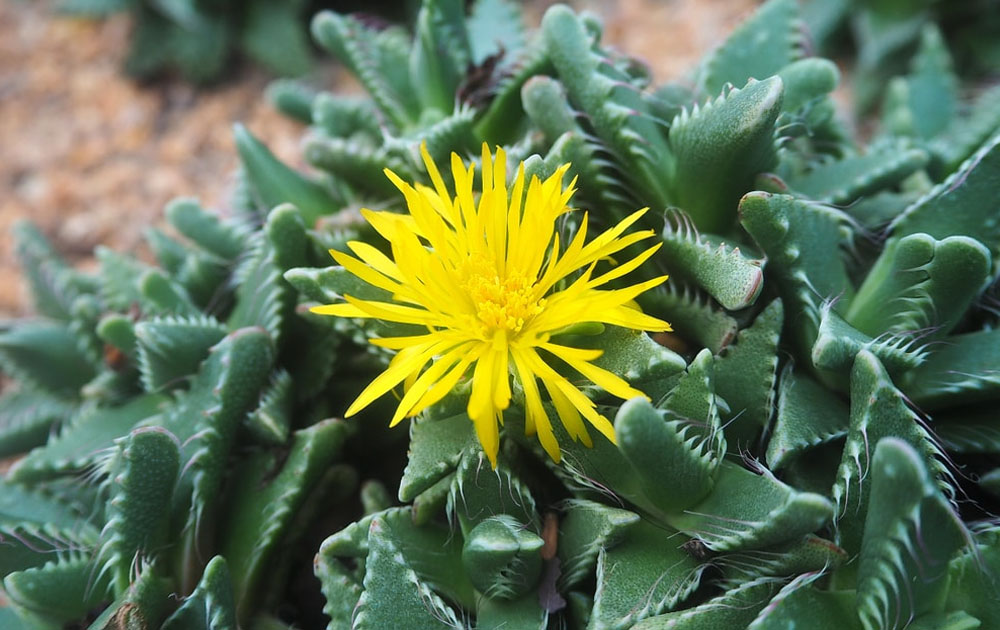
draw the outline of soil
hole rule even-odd
[[[175,79],[140,85],[121,73],[131,22],[126,14],[95,21],[71,18],[56,13],[52,0],[7,0],[0,4],[0,319],[30,313],[16,263],[9,228],[24,217],[36,222],[68,260],[83,267],[93,265],[92,249],[99,244],[144,255],[141,235],[148,226],[160,224],[164,203],[177,196],[197,196],[205,205],[225,211],[237,162],[231,131],[232,123],[241,121],[285,161],[302,167],[298,145],[302,126],[279,115],[261,95],[271,78],[259,70],[243,66],[220,86],[199,89]],[[605,41],[648,62],[657,80],[677,77],[712,47],[758,3],[751,0],[700,2],[696,0],[579,0],[576,7],[596,12],[606,20]],[[356,90],[352,80],[331,60],[321,63],[309,81],[319,86]],[[536,24],[549,2],[531,1],[526,8],[528,24]]]

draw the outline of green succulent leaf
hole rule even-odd
[[[592,49],[590,36],[583,20],[564,5],[555,5],[547,11],[542,21],[541,34],[548,56],[555,68],[573,103],[588,115],[597,135],[621,157],[626,178],[630,180],[638,193],[652,205],[666,205],[669,199],[663,176],[672,168],[671,153],[657,123],[649,117],[648,107],[638,92],[619,77],[608,76],[613,65],[604,63],[604,57]]]
[[[225,558],[221,556],[215,556],[209,561],[195,590],[184,601],[181,605],[163,624],[162,630],[222,630],[232,628],[237,628],[237,624],[233,592],[230,576]]]
[[[807,197],[821,202],[845,206],[879,191],[892,188],[914,173],[926,166],[929,160],[927,152],[902,141],[886,141],[872,144],[864,154],[844,156],[838,159],[831,158],[813,165],[808,172],[786,179],[789,188]]]
[[[996,423],[997,411],[994,405],[988,403],[982,406],[960,407],[953,410],[934,414],[933,431],[949,454],[989,454],[1000,453],[1000,424]]]
[[[168,315],[187,316],[194,316],[201,313],[187,292],[184,286],[168,277],[158,270],[153,269],[147,271],[140,276],[137,286],[142,299],[142,304],[145,312]]]
[[[756,174],[769,170],[774,165],[776,157],[773,138],[775,121],[781,109],[783,86],[781,78],[772,77],[759,81],[751,81],[740,89],[735,88],[704,104],[682,112],[670,124],[669,145],[675,157],[674,168],[670,175],[671,201],[687,213],[698,228],[710,233],[727,233],[736,221],[736,208],[741,196],[752,188]]]
[[[260,204],[269,209],[284,203],[290,203],[296,207],[305,225],[312,226],[319,217],[331,214],[340,209],[343,204],[324,187],[290,168],[278,159],[242,125],[238,124],[234,127],[235,143],[249,182]]]
[[[735,343],[724,349],[714,363],[715,377],[715,392],[728,403],[729,410],[721,419],[727,443],[731,451],[736,452],[755,443],[760,433],[769,424],[774,404],[778,362],[778,344],[784,320],[784,311],[780,299],[776,299],[759,314],[751,326],[741,330]]]
[[[912,60],[910,75],[895,78],[889,85],[883,110],[883,120],[893,133],[925,139],[931,139],[947,129],[954,119],[958,106],[958,78],[953,74],[951,58],[940,31],[933,23],[925,25],[921,35],[920,47]]]
[[[194,317],[171,317],[157,318],[137,323],[134,328],[140,373],[144,389],[148,392],[159,392],[183,385],[186,379],[196,373],[201,362],[208,357],[211,348],[225,337],[226,328],[212,317],[203,315]]]
[[[726,591],[722,594],[694,607],[647,618],[634,625],[632,630],[725,630],[731,628],[744,627],[754,620],[757,614],[768,602],[781,584],[767,577],[746,582]]]
[[[925,233],[940,241],[951,236],[966,236],[980,241],[990,252],[992,263],[991,275],[995,275],[1000,267],[1000,213],[996,212],[995,192],[1000,184],[1000,135],[995,135],[945,180],[908,208],[891,223],[890,228],[892,239],[885,245],[888,250],[893,241],[912,234]]]
[[[97,543],[98,531],[85,516],[68,503],[34,489],[4,481],[0,483],[0,534],[5,542],[0,547],[0,573],[6,574],[42,565],[53,559],[53,554],[89,550]]]
[[[709,296],[690,285],[670,279],[662,290],[654,289],[638,297],[645,311],[669,322],[678,335],[697,344],[697,347],[705,347],[717,354],[736,338],[739,326],[738,322],[723,310],[716,307]]]
[[[413,511],[409,508],[394,507],[365,517],[329,537],[322,543],[318,556],[320,566],[329,567],[338,562],[338,558],[365,559],[370,552],[372,522],[379,521],[394,545],[405,559],[405,565],[413,570],[423,582],[453,601],[458,602],[468,608],[474,608],[476,597],[473,586],[462,567],[462,539],[448,527],[439,523],[415,524],[413,517]],[[333,576],[339,574],[338,569],[332,569]]]
[[[986,534],[962,550],[958,554],[950,563],[948,569],[950,580],[945,608],[949,610],[962,610],[974,616],[981,621],[981,629],[996,627],[1000,620],[1000,611],[995,604],[995,576],[1000,568],[1000,545],[995,537],[995,533],[988,530]]]
[[[183,524],[186,545],[197,545],[198,534],[204,531],[198,527],[207,511],[214,512],[227,458],[240,423],[257,401],[258,392],[264,386],[271,371],[274,351],[270,338],[264,330],[257,328],[245,328],[229,334],[213,348],[208,358],[204,361],[189,390],[180,394],[172,405],[162,415],[162,426],[175,435],[182,444],[182,473],[173,504],[174,520]],[[184,580],[194,577],[189,571]]]
[[[357,605],[352,627],[358,630],[372,630],[395,627],[407,627],[416,630],[446,628],[463,629],[467,627],[459,619],[454,610],[437,595],[430,588],[400,555],[400,550],[384,520],[377,515],[370,522],[368,538],[368,550],[365,575],[363,583],[364,588]]]
[[[995,400],[1000,394],[1000,372],[996,369],[1000,362],[1000,328],[973,332],[947,337],[928,356],[927,360],[914,369],[906,373],[900,382],[901,389],[922,409],[933,411],[957,403],[968,404],[980,401]]]
[[[414,501],[420,494],[426,491],[457,468],[462,455],[474,443],[475,437],[472,423],[465,412],[444,418],[438,419],[425,415],[410,422],[410,443],[408,463],[403,473],[399,488],[399,500],[405,502]]]
[[[643,619],[664,613],[678,606],[698,587],[704,567],[681,546],[682,539],[675,530],[666,529],[643,520],[628,528],[621,543],[599,553],[597,568],[597,584],[592,615],[588,627],[593,630],[605,630],[630,628]]]
[[[481,599],[476,611],[476,630],[505,630],[509,628],[522,628],[526,630],[545,630],[548,626],[549,613],[539,604],[539,598],[536,592],[530,592],[518,599],[511,601],[486,598]]]
[[[32,301],[39,314],[58,320],[68,320],[70,315],[70,307],[73,301],[80,293],[70,280],[71,275],[75,273],[58,254],[39,229],[29,221],[16,222],[12,230],[15,250],[24,277],[30,290]]]
[[[772,545],[800,538],[819,529],[833,517],[834,507],[825,497],[807,492],[799,492],[778,480],[760,465],[754,472],[725,460],[719,468],[712,492],[701,502],[680,513],[670,516],[670,523],[682,531],[695,537],[713,551],[732,551]]]
[[[472,52],[471,62],[481,64],[490,56],[502,51],[506,57],[516,58],[525,45],[525,36],[522,21],[521,7],[516,3],[509,0],[477,0],[472,6],[466,21],[466,28],[468,32],[468,41]]]
[[[76,337],[67,325],[54,322],[33,321],[20,324],[8,330],[0,332],[0,365],[5,373],[12,375],[21,381],[61,397],[71,398],[77,395],[81,387],[96,376],[96,367],[90,357],[78,346]],[[60,366],[58,371],[51,366]]]
[[[948,579],[948,563],[952,555],[970,541],[968,532],[944,495],[926,463],[926,458],[905,441],[888,436],[877,443],[872,460],[871,500],[865,525],[858,570],[858,611],[864,628],[903,628],[907,620],[923,613],[940,611],[945,601]]]
[[[71,554],[62,558],[48,562],[42,566],[27,569],[8,574],[3,581],[4,590],[13,607],[30,628],[56,629],[84,618],[88,611],[105,601],[110,592],[108,578],[94,575],[92,563],[85,554]]]
[[[850,427],[832,496],[837,505],[837,543],[851,554],[856,554],[861,548],[867,513],[869,509],[873,466],[871,445],[886,437],[904,440],[924,457],[926,467],[950,493],[950,474],[940,460],[942,454],[915,413],[906,405],[906,400],[890,379],[884,368],[874,355],[863,350],[857,357],[851,375],[851,396]]]
[[[53,428],[69,418],[76,411],[76,406],[65,400],[43,391],[23,387],[18,389],[4,392],[0,399],[0,457],[21,453],[38,446],[45,444]]]
[[[258,602],[258,589],[273,556],[282,549],[291,547],[295,541],[290,535],[289,530],[292,518],[301,507],[308,494],[318,483],[322,474],[338,457],[347,433],[345,424],[339,420],[327,420],[295,433],[289,452],[279,469],[272,455],[264,453],[246,460],[243,466],[237,469],[238,484],[231,491],[229,507],[221,529],[220,553],[228,558],[238,618],[247,621]]]
[[[327,630],[336,630],[340,628],[351,628],[355,609],[363,591],[363,587],[359,580],[338,560],[325,555],[321,547],[314,564],[314,570],[319,581],[325,601],[322,612],[330,618]]]
[[[465,536],[462,553],[463,568],[476,589],[489,599],[511,601],[532,592],[541,574],[543,539],[524,524],[508,514],[499,514],[480,521]]]
[[[98,558],[101,573],[109,573],[115,594],[120,597],[128,592],[134,562],[137,557],[147,562],[166,542],[169,524],[169,509],[180,466],[180,446],[175,437],[163,429],[155,426],[136,429],[132,433],[116,442],[116,450],[110,467],[109,499],[106,512],[107,521],[102,532],[102,543]]]
[[[314,120],[312,110],[315,100],[319,96],[314,89],[297,79],[278,79],[271,82],[266,89],[265,93],[269,102],[282,114],[303,124],[312,124]]]
[[[302,4],[298,3],[276,3],[265,0],[253,0],[245,7],[244,22],[240,35],[240,46],[251,57],[278,74],[285,76],[298,76],[308,71],[311,64],[311,49],[307,35],[301,25]]]
[[[286,444],[291,429],[294,397],[294,382],[288,371],[280,369],[273,374],[267,387],[262,391],[259,404],[245,419],[244,424],[249,434],[258,442],[264,445],[277,446]]]
[[[322,11],[314,17],[311,28],[313,37],[318,44],[333,54],[357,76],[390,124],[398,128],[406,128],[415,121],[414,112],[419,109],[409,78],[409,65],[404,58],[408,51],[404,52],[403,66],[392,69],[388,62],[394,61],[386,51],[393,35],[387,31],[379,33],[367,28],[352,16],[342,16],[330,11]]]
[[[515,474],[502,463],[492,470],[486,456],[477,448],[465,450],[458,466],[455,480],[448,502],[448,512],[456,515],[464,535],[468,536],[470,531],[485,519],[500,514],[512,515],[516,520],[535,532],[540,532],[540,523],[534,500],[528,488]]]
[[[938,240],[926,234],[914,233],[890,242],[867,276],[845,314],[846,321],[863,333],[876,337],[884,333],[920,335],[920,342],[944,336],[956,325],[988,281],[991,267],[990,251],[972,237],[953,236]]]
[[[753,192],[744,196],[740,203],[741,223],[767,256],[771,273],[777,285],[790,321],[795,323],[797,340],[803,350],[811,348],[819,330],[821,305],[829,300],[838,300],[833,308],[839,312],[854,293],[840,252],[852,236],[846,215],[832,208],[786,195]]]
[[[308,241],[302,218],[296,208],[286,203],[273,209],[268,215],[261,241],[254,252],[237,273],[238,287],[236,291],[237,305],[229,317],[227,323],[230,330],[251,326],[260,326],[268,331],[275,343],[279,343],[294,308],[294,297],[290,291],[291,287],[283,277],[284,271],[304,265]]]
[[[173,587],[170,580],[158,574],[157,570],[147,565],[129,586],[126,592],[108,606],[100,616],[89,626],[88,630],[142,630],[152,627],[158,627],[170,612],[171,598]]]
[[[791,0],[771,0],[759,8],[727,37],[724,43],[712,52],[704,64],[701,88],[704,92],[714,95],[722,91],[726,85],[745,85],[748,79],[764,79],[778,73],[781,69],[804,56],[804,43],[797,3]]]
[[[137,307],[141,309],[148,308],[157,311],[155,306],[147,304],[141,291],[138,280],[154,268],[129,256],[121,254],[102,246],[95,248],[95,255],[100,265],[100,272],[98,277],[100,284],[100,295],[106,307],[121,312],[125,312]]]
[[[816,57],[809,57],[792,62],[775,73],[782,79],[785,89],[782,105],[784,112],[809,114],[811,110],[818,103],[825,102],[824,97],[836,88],[840,80],[840,74],[836,64],[830,60]]]
[[[665,245],[661,252],[666,266],[671,272],[691,280],[704,289],[727,310],[738,310],[754,303],[763,286],[763,268],[765,261],[758,257],[749,256],[741,252],[739,244],[731,246],[717,236],[700,234],[688,216],[678,209],[667,215],[662,237]]]
[[[571,499],[566,502],[563,515],[559,523],[559,535],[557,553],[560,563],[559,592],[566,593],[590,576],[596,568],[598,557],[602,549],[610,549],[621,542],[629,528],[639,522],[640,516],[627,510],[606,506],[600,503],[582,499]]]
[[[455,480],[455,473],[450,473],[417,495],[412,502],[414,524],[422,525],[439,516],[446,506]]]
[[[968,115],[955,118],[948,127],[929,143],[929,148],[940,165],[935,172],[945,175],[955,172],[971,156],[991,138],[1000,126],[1000,109],[997,105],[997,99],[1000,94],[1000,87],[993,87],[982,92],[975,100]]]
[[[716,558],[715,563],[722,567],[726,578],[734,583],[765,577],[788,577],[813,572],[827,572],[837,569],[848,559],[848,554],[831,541],[812,535],[807,535],[801,540],[774,546],[723,555]]]
[[[782,371],[777,398],[776,415],[766,451],[766,461],[771,469],[779,470],[811,448],[829,443],[846,435],[848,430],[849,407],[837,396],[809,377],[793,370],[793,366],[789,365]]]
[[[133,398],[124,404],[115,407],[92,405],[84,408],[65,426],[58,436],[51,438],[47,444],[32,451],[9,471],[9,479],[21,482],[38,482],[58,475],[76,474],[102,461],[108,449],[112,448],[115,439],[128,435],[134,427],[160,413],[168,399],[160,394],[148,394]]]
[[[422,3],[416,19],[415,34],[410,60],[410,71],[413,87],[425,111],[435,109],[443,114],[452,109],[461,75],[472,59],[471,43],[465,28],[465,9],[461,2],[454,0],[432,0]]]
[[[644,399],[636,398],[624,403],[615,418],[615,428],[620,450],[638,478],[644,494],[661,509],[672,512],[690,507],[710,492],[725,446],[713,389],[713,364],[711,354],[706,349],[694,360],[677,386],[663,404],[663,412]],[[673,480],[667,486],[663,482],[664,478]]]
[[[970,615],[963,611],[954,611],[952,612],[937,612],[927,613],[916,617],[908,627],[914,630],[929,630],[933,629],[948,630],[974,630],[980,627],[981,623],[979,619]]]
[[[168,204],[165,210],[166,218],[175,229],[200,248],[226,261],[233,261],[240,256],[243,251],[245,235],[232,223],[223,220],[217,215],[204,209],[195,199],[179,198]]]
[[[356,134],[364,134],[373,140],[379,138],[380,134],[378,119],[375,108],[369,100],[326,92],[320,92],[311,101],[310,119],[314,125],[313,129],[332,138],[347,138]]]
[[[929,352],[918,344],[920,338],[912,335],[888,334],[873,338],[859,331],[845,321],[832,305],[824,305],[821,309],[821,321],[811,355],[812,364],[821,371],[820,376],[829,378],[831,373],[836,375],[832,379],[840,390],[840,378],[847,375],[860,351],[868,351],[875,355],[892,375],[903,374],[917,367],[927,359]]]
[[[674,385],[681,376],[686,366],[684,360],[681,356],[657,342],[644,332],[621,327],[607,325],[596,335],[580,335],[575,337],[572,344],[576,347],[600,350],[602,355],[595,360],[594,364],[621,376],[633,386],[643,391],[651,398],[660,398]]]
[[[855,611],[855,594],[851,591],[830,591],[818,589],[814,584],[822,574],[814,572],[801,575],[781,589],[758,615],[748,627],[748,630],[777,630],[794,626],[808,618],[810,626],[819,630],[852,630],[860,628]]]

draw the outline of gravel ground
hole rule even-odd
[[[141,235],[146,227],[160,222],[164,203],[177,196],[194,196],[224,212],[237,162],[231,136],[232,122],[242,121],[282,159],[301,165],[298,147],[300,126],[279,116],[261,96],[270,77],[246,66],[223,85],[199,90],[176,80],[139,85],[120,73],[129,33],[129,19],[122,15],[96,22],[55,15],[52,0],[6,0],[0,4],[0,319],[30,312],[14,257],[9,227],[25,216],[36,222],[70,261],[84,267],[93,264],[90,251],[99,244],[144,255]],[[580,0],[574,4],[601,14],[606,22],[605,40],[648,61],[657,79],[675,78],[715,44],[757,4],[752,0],[700,2],[693,0]],[[311,81],[318,85],[352,89],[354,83],[330,60],[320,65]],[[534,0],[527,5],[528,22],[535,25],[548,2]]]

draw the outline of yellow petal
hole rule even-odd
[[[632,387],[616,374],[590,363],[586,353],[576,349],[549,343],[544,343],[540,347],[554,354],[563,360],[589,380],[613,395],[626,400],[638,396],[646,397],[644,393]]]
[[[315,306],[308,309],[313,313],[323,315],[330,315],[342,317],[367,318],[373,317],[367,313],[351,303],[339,303],[334,304]]]

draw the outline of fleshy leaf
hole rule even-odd
[[[699,355],[664,404],[665,411],[658,410],[645,400],[636,398],[624,403],[615,418],[615,428],[621,451],[640,481],[644,494],[663,510],[672,511],[686,508],[701,499],[711,490],[714,476],[725,448],[712,386],[713,378],[711,355],[706,350]],[[663,479],[671,479],[671,484],[664,484]]]
[[[780,584],[771,579],[764,578],[746,582],[727,590],[722,594],[692,608],[647,618],[634,625],[632,630],[726,630],[731,628],[744,627],[753,621],[760,609],[764,607],[778,588]]]
[[[200,364],[208,355],[211,348],[225,336],[226,330],[223,325],[210,316],[200,316],[187,318],[165,317],[141,322],[135,325],[136,345],[138,349],[139,364],[143,385],[147,392],[157,392],[183,385],[186,378],[196,373]]]
[[[93,608],[101,604],[109,594],[108,579],[95,576],[90,558],[81,554],[71,554],[59,559],[51,561],[42,566],[8,574],[3,581],[4,590],[12,605],[21,617],[33,628],[59,628],[83,618]]]
[[[78,394],[79,389],[96,375],[96,368],[88,356],[78,347],[76,337],[67,325],[53,322],[34,321],[21,324],[0,333],[0,367],[8,374],[18,379],[59,396],[70,398]],[[59,365],[59,370],[51,368]]]
[[[793,371],[792,366],[787,366],[781,374],[777,402],[776,417],[767,448],[767,463],[773,470],[778,470],[810,448],[833,441],[847,434],[848,426],[849,408],[840,398],[807,376]]]
[[[929,155],[922,149],[911,147],[907,142],[886,142],[872,144],[865,154],[845,156],[839,159],[832,159],[813,165],[807,173],[786,180],[790,188],[816,201],[845,206],[881,190],[891,188],[927,164]]]
[[[964,236],[953,236],[938,240],[926,234],[914,233],[891,241],[874,265],[852,301],[845,315],[846,321],[863,333],[876,337],[884,333],[920,335],[921,342],[943,336],[956,326],[987,281],[991,266],[990,251],[975,239]]]
[[[602,549],[598,557],[596,590],[592,616],[588,625],[591,630],[618,630],[629,628],[642,619],[668,611],[684,601],[698,586],[704,567],[681,547],[682,540],[675,531],[662,528],[643,519],[628,529],[620,543],[609,549]]]
[[[778,344],[784,320],[784,312],[781,301],[777,299],[767,306],[757,317],[752,325],[740,331],[735,343],[725,348],[715,362],[715,392],[728,403],[729,413],[722,416],[722,424],[729,448],[733,453],[752,445],[769,422],[772,413],[778,364]]]
[[[840,252],[852,236],[846,215],[832,208],[785,195],[754,192],[744,196],[740,203],[741,222],[770,260],[768,267],[778,287],[789,321],[794,323],[800,350],[811,348],[819,327],[821,305],[828,300],[838,300],[839,305],[852,296],[853,290]],[[833,306],[839,311],[843,306]]]
[[[296,432],[287,457],[278,471],[274,458],[266,455],[248,459],[243,467],[237,469],[238,484],[232,491],[225,521],[221,524],[220,551],[229,561],[238,619],[248,620],[258,601],[257,590],[273,556],[283,548],[288,549],[296,541],[288,534],[291,520],[302,505],[307,495],[317,484],[323,471],[338,458],[347,431],[342,420],[328,420]]]
[[[752,623],[748,626],[748,630],[777,630],[795,626],[807,619],[810,627],[819,630],[855,630],[860,628],[855,611],[855,597],[853,591],[838,591],[820,590],[814,585],[821,573],[806,573],[798,577],[779,591]]]
[[[865,630],[902,628],[909,619],[922,613],[940,610],[945,599],[948,580],[948,563],[952,555],[971,540],[965,527],[941,491],[921,454],[903,440],[889,437],[880,441],[875,448],[871,469],[871,500],[865,525],[858,570],[858,612]]]
[[[946,337],[921,365],[905,374],[900,381],[900,388],[922,409],[933,411],[955,403],[967,404],[982,401],[995,400],[1000,394],[1000,372],[997,368],[1000,363],[1000,329],[993,329]]]
[[[730,551],[770,545],[796,539],[816,531],[833,516],[834,506],[823,496],[796,490],[779,481],[761,466],[757,474],[727,461],[720,466],[713,491],[702,501],[681,513],[670,517],[670,524],[702,541],[712,551]]]
[[[163,624],[162,630],[224,630],[237,627],[232,586],[226,560],[221,556],[216,556],[209,561],[195,590]]]
[[[925,466],[940,484],[947,484],[950,474],[939,459],[940,451],[917,416],[908,406],[877,358],[866,350],[858,354],[851,375],[851,421],[848,435],[832,496],[837,505],[837,543],[852,555],[861,550],[861,540],[867,512],[872,504],[870,500],[872,473],[875,463],[871,460],[874,445],[887,436],[904,440],[924,458]]]
[[[134,562],[137,557],[148,561],[165,546],[169,522],[169,509],[180,466],[180,446],[175,437],[158,426],[137,429],[116,443],[117,450],[110,466],[110,497],[107,508],[107,521],[102,532],[102,545],[98,555],[99,571],[109,573],[117,597],[128,592]]]
[[[751,81],[741,89],[735,88],[702,106],[683,111],[670,125],[669,146],[676,158],[675,167],[671,175],[671,201],[687,212],[698,228],[713,233],[725,233],[735,224],[737,203],[742,195],[752,189],[756,174],[770,170],[775,162],[774,125],[781,107],[783,84],[780,78],[772,77],[759,81]]]
[[[582,499],[570,499],[565,505],[565,511],[559,523],[559,535],[557,552],[560,563],[559,592],[566,592],[587,578],[595,569],[600,550],[609,549],[620,543],[628,529],[640,521],[639,516],[633,512]]]
[[[893,241],[910,234],[925,233],[936,239],[944,239],[950,236],[962,235],[976,239],[990,250],[992,261],[992,276],[1000,269],[1000,214],[996,209],[995,192],[1000,185],[1000,133],[988,141],[954,173],[907,209],[893,221],[890,227],[892,238],[886,245],[887,250]]]
[[[713,95],[723,90],[726,84],[743,85],[751,78],[761,80],[776,74],[784,67],[804,56],[804,41],[799,19],[797,3],[792,0],[770,0],[759,8],[727,37],[724,43],[716,49],[706,61],[702,83],[702,90]]]
[[[399,486],[399,500],[405,502],[410,502],[456,468],[463,452],[475,439],[472,423],[465,412],[442,419],[423,417],[410,422],[410,439],[409,458]]]
[[[380,630],[384,628],[404,627],[416,630],[445,628],[464,629],[465,625],[460,622],[453,609],[429,588],[400,555],[399,548],[392,538],[385,521],[377,516],[370,522],[364,588],[357,605],[353,628],[357,630]]]
[[[662,236],[665,246],[660,252],[670,271],[692,280],[706,291],[728,310],[737,310],[753,304],[762,289],[764,260],[741,253],[739,243],[731,246],[718,237],[700,234],[688,217],[680,210],[668,214]]]
[[[303,222],[311,227],[319,217],[334,213],[342,207],[342,203],[322,186],[290,168],[278,159],[242,125],[238,124],[234,128],[235,143],[249,182],[261,205],[269,209],[284,203],[292,203],[301,214]]]
[[[65,400],[43,391],[23,387],[18,389],[4,392],[0,399],[0,457],[12,455],[45,444],[54,425],[67,420],[77,407]]]
[[[45,445],[34,450],[21,460],[9,473],[9,479],[25,482],[40,481],[61,474],[76,474],[99,461],[117,438],[125,436],[139,423],[158,414],[168,399],[158,393],[135,397],[121,406],[114,407],[92,406],[84,408],[60,433]]]

